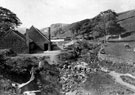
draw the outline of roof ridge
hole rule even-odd
[[[4,38],[7,34],[11,32],[11,31],[8,30],[7,32],[0,37],[0,39]]]
[[[25,36],[18,31],[16,30],[12,31],[16,33],[19,35],[19,36],[25,40]]]
[[[43,34],[40,30],[36,28],[41,34],[42,35],[46,37],[48,39],[46,35]]]
[[[25,40],[25,35],[23,38],[23,33],[22,35],[19,31],[15,30],[10,30],[5,34],[4,34],[2,38],[3,38],[10,33],[13,32],[17,34],[19,36],[24,40]]]
[[[49,41],[49,39],[38,29],[33,26],[32,27],[38,31],[43,37]]]

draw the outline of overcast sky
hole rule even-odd
[[[50,25],[54,23],[70,23],[82,20],[87,18],[91,18],[95,16],[100,12],[109,9],[111,9],[117,12],[127,11],[128,10],[135,9],[135,0],[0,0],[0,6],[10,9],[12,12],[16,13],[18,17],[22,21],[23,25],[22,23],[21,27],[29,27],[32,25],[33,25],[38,28],[48,27]]]

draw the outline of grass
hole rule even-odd
[[[11,84],[9,86],[8,84],[13,82],[22,83],[27,82],[25,81],[29,80],[30,75],[30,71],[32,67],[34,67],[36,71],[35,74],[36,80],[32,82],[28,85],[21,89],[25,91],[28,90],[38,89],[39,83],[36,82],[39,81],[41,85],[42,83],[41,88],[44,90],[41,92],[45,93],[50,91],[50,93],[51,93],[50,89],[51,90],[56,94],[51,94],[52,95],[60,95],[55,93],[57,92],[60,87],[59,83],[58,82],[59,71],[57,69],[56,65],[51,65],[46,61],[46,57],[45,57],[40,60],[44,60],[44,64],[42,69],[40,70],[38,70],[38,63],[40,59],[38,57],[34,56],[24,56],[26,57],[20,56],[15,56],[17,57],[12,57],[7,59],[3,69],[0,64],[0,95],[12,95],[12,92],[8,91],[11,89],[12,91],[12,88],[10,88]],[[48,87],[50,88],[45,88]],[[48,89],[49,91],[46,90]],[[7,93],[9,94],[4,94]],[[5,89],[6,87],[6,91]]]
[[[120,20],[131,17],[135,15],[135,10],[129,10],[131,11],[127,11],[122,13],[118,15],[118,20]]]
[[[123,59],[126,63],[131,63],[135,62],[135,52],[133,50],[135,46],[135,42],[130,42],[132,43],[128,42],[118,42],[116,43],[108,43],[106,47],[105,48],[105,53],[108,55],[113,55],[114,57]],[[130,49],[127,49],[125,46],[127,43],[130,47]]]
[[[135,10],[129,10],[131,11],[124,12],[118,15],[118,19],[121,26],[125,29],[127,29],[125,30],[129,32],[130,31],[135,31],[135,26],[134,28],[135,25],[135,21],[134,23],[135,19]]]
[[[107,73],[101,72],[95,72],[97,73],[90,74],[88,78],[83,87],[83,90],[84,88],[87,92],[88,91],[92,93],[89,95],[118,95],[116,94],[121,95],[129,95],[133,94],[133,91],[132,91],[126,87],[124,87],[124,86],[114,82],[114,81],[111,76],[110,77]]]
[[[131,18],[129,18],[123,21],[121,21],[119,22],[121,26],[125,29],[127,29],[125,30],[129,32],[130,31],[135,31],[135,27],[133,26],[135,26],[135,22],[133,21],[135,21],[135,17]]]

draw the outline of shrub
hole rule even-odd
[[[17,55],[13,50],[9,49],[0,49],[0,55],[9,56],[16,56]]]
[[[58,59],[61,61],[74,60],[78,57],[77,56],[76,52],[72,51],[66,51],[68,52],[64,52],[58,55]]]

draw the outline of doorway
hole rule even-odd
[[[44,45],[44,51],[47,51],[48,49],[48,44],[46,42]]]

